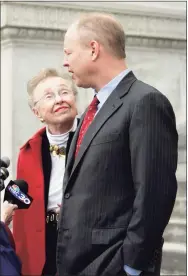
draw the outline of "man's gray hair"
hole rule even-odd
[[[122,59],[126,57],[125,50],[125,35],[124,30],[122,26],[112,15],[100,13],[92,13],[84,15],[75,23],[75,24],[81,40],[84,44],[86,44],[91,40],[95,40],[102,44],[109,52],[115,56],[120,59]]]

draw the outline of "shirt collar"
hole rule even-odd
[[[98,91],[98,94],[95,90],[95,95],[96,95],[100,103],[100,105],[101,107],[113,91],[118,85],[121,81],[131,70],[131,69],[127,68],[129,69],[127,69],[123,71],[114,78],[102,88]]]

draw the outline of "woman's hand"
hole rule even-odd
[[[18,208],[18,206],[14,204],[8,203],[8,201],[6,201],[3,203],[2,210],[2,214],[1,221],[3,222],[7,225],[9,225],[11,222],[13,218],[14,212],[14,210]]]

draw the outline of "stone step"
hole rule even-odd
[[[167,252],[174,253],[172,252],[179,254],[186,254],[186,244],[184,243],[179,243],[181,242],[176,243],[170,242],[164,242],[163,249],[164,252],[169,253]]]
[[[182,130],[178,129],[179,138],[178,136],[178,154],[179,152],[179,151],[184,150],[186,150],[187,141],[186,128],[186,123],[180,127],[181,129]]]
[[[161,270],[161,275],[166,275],[170,276],[173,275],[177,275],[186,276],[186,245],[182,244],[174,243],[164,243],[163,250],[163,254]]]
[[[163,235],[165,242],[176,243],[181,243],[186,244],[186,221],[185,219],[181,219],[175,218],[172,217],[172,218],[166,228]]]
[[[177,186],[177,197],[185,197],[186,195],[186,191],[187,185],[186,181],[182,180],[181,182],[179,179]]]
[[[184,219],[186,218],[186,198],[185,196],[183,197],[177,197],[176,200],[173,211],[171,217],[171,218]]]
[[[177,167],[176,175],[178,183],[180,180],[180,182],[185,181],[186,181],[186,162],[184,163],[179,163]]]
[[[172,215],[169,223],[166,228],[163,236],[165,241],[163,248],[163,255],[161,271],[161,275],[168,276],[174,275],[185,276],[187,275],[186,270],[186,210],[186,189],[187,191],[186,184],[187,186],[186,179],[186,152],[185,148],[180,148],[178,154],[178,165],[176,175],[178,183],[178,187],[176,200]]]
[[[186,163],[186,149],[184,148],[179,148],[178,153],[178,163]]]

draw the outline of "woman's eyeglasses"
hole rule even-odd
[[[57,97],[57,95],[62,98],[67,96],[68,95],[72,94],[72,91],[68,90],[59,90],[58,93],[53,92],[49,92],[45,94],[38,100],[34,102],[34,107],[37,103],[42,102],[50,102],[55,101],[56,97]]]

